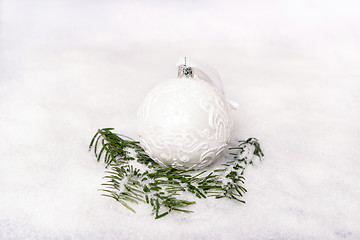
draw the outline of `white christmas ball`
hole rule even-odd
[[[229,140],[233,123],[230,114],[230,107],[224,96],[217,88],[205,81],[195,78],[184,78],[184,77],[167,81],[162,83],[149,92],[140,108],[138,112],[138,131],[141,145],[149,156],[163,167],[170,167],[178,169],[199,169],[209,165],[217,158],[224,149]]]

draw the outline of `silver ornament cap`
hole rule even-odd
[[[176,77],[181,78],[183,77],[188,78],[193,78],[194,76],[193,70],[192,67],[187,66],[186,63],[186,56],[185,58],[185,64],[179,65],[178,68],[178,76]]]

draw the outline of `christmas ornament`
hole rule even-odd
[[[152,213],[156,219],[164,217],[173,211],[188,213],[193,212],[187,208],[196,203],[195,198],[228,198],[244,204],[243,196],[246,192],[244,185],[244,172],[248,165],[253,165],[256,160],[262,160],[264,156],[257,138],[250,138],[226,145],[230,137],[232,122],[230,114],[230,106],[236,109],[236,104],[225,99],[219,75],[213,69],[191,63],[187,66],[186,62],[179,65],[178,78],[162,83],[149,93],[138,112],[140,142],[120,134],[113,132],[114,128],[107,128],[99,129],[91,140],[89,150],[94,149],[96,160],[104,162],[107,169],[103,178],[107,181],[102,184],[102,196],[110,197],[129,210],[135,212],[132,205],[138,203],[146,203],[152,207]],[[213,162],[226,146],[227,157],[222,159],[221,163],[211,169],[196,170]]]
[[[184,63],[178,65],[178,77],[161,83],[148,93],[138,112],[138,131],[141,145],[149,156],[159,164],[164,167],[171,167],[177,169],[199,169],[209,165],[216,160],[226,146],[230,138],[233,123],[230,112],[231,104],[226,99],[223,92],[220,79],[216,71],[208,67],[203,67],[191,63],[187,63],[186,58]]]

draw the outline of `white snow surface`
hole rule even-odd
[[[117,1],[73,0],[51,1],[1,0],[0,5],[0,150],[0,239],[308,239],[360,239],[360,5],[359,1],[284,1],[214,1],[210,0],[178,1],[154,0]],[[265,161],[246,171],[246,205],[224,199],[197,200],[193,214],[175,213],[156,221],[150,214],[151,207],[141,204],[135,206],[137,213],[132,213],[111,199],[100,196],[99,188],[104,174],[104,165],[96,162],[93,153],[88,152],[88,144],[98,128],[113,127],[120,133],[136,138],[136,111],[148,91],[162,81],[175,77],[177,73],[175,63],[183,56],[213,67],[221,74],[228,98],[238,102],[240,107],[233,115],[236,126],[233,135],[241,139],[258,137],[266,155]]]

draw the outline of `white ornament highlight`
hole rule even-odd
[[[170,80],[162,83],[149,92],[139,109],[138,114],[138,131],[141,145],[145,150],[148,155],[163,167],[170,167],[178,169],[199,169],[209,165],[221,154],[229,140],[233,123],[230,114],[230,106],[222,93],[215,87],[207,82],[197,78],[189,78],[185,77]]]

